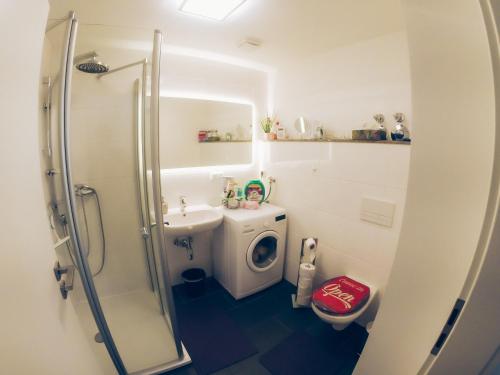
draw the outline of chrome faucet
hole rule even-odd
[[[181,196],[179,197],[180,201],[180,211],[183,215],[184,217],[186,214],[186,206],[187,208],[186,198],[185,196]]]

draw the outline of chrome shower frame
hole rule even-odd
[[[70,240],[75,253],[75,258],[85,293],[97,327],[115,367],[120,375],[126,375],[127,371],[121,358],[108,326],[93,282],[91,270],[82,248],[79,225],[76,216],[76,200],[70,162],[70,113],[71,91],[73,61],[78,27],[78,21],[74,12],[69,12],[65,43],[62,56],[60,89],[59,121],[61,168],[65,203],[67,207],[67,220]]]
[[[121,66],[117,68],[111,69],[106,72],[97,74],[97,78],[101,78],[110,74],[133,67],[139,65],[143,65],[143,79],[144,77],[144,73],[146,70],[146,66],[148,62],[147,58],[125,65]]]
[[[66,225],[71,245],[74,250],[75,259],[86,297],[100,335],[118,374],[123,375],[129,374],[117,348],[104,315],[94,283],[88,260],[85,256],[84,248],[80,234],[81,232],[76,215],[76,197],[71,169],[70,116],[72,76],[76,38],[78,27],[78,21],[74,12],[70,12],[64,42],[60,74],[56,77],[59,81],[60,87],[58,112],[59,148],[61,163],[61,172],[64,202],[66,206]],[[159,82],[161,47],[162,36],[160,31],[155,31],[152,67],[151,120],[151,150],[153,177],[153,196],[155,216],[156,221],[162,223],[160,174],[159,163]],[[168,303],[169,323],[163,310],[166,323],[170,325],[178,356],[176,360],[155,367],[134,372],[133,375],[146,375],[155,374],[179,367],[190,362],[189,356],[181,343],[177,327],[177,322],[172,294],[167,292],[171,287],[169,278],[163,225],[157,225],[156,229],[158,236],[160,265],[163,288],[159,288],[160,296]],[[144,109],[139,118],[144,132]],[[145,94],[140,101],[144,105]],[[140,151],[145,155],[144,146]],[[141,92],[145,93],[143,86]],[[147,181],[145,190],[147,194]],[[118,68],[113,71],[123,70]]]
[[[155,218],[155,222],[162,224],[155,226],[158,238],[161,272],[165,289],[171,289],[171,283],[169,279],[169,275],[164,228],[163,221],[161,185],[160,158],[159,151],[160,147],[159,140],[159,123],[160,73],[161,49],[163,38],[161,31],[155,29],[154,38],[153,57],[152,61],[151,84],[150,127],[151,125],[151,160],[153,196]],[[179,358],[184,358],[184,352],[179,333],[174,302],[172,293],[165,293],[165,295],[169,310],[171,322],[171,327]]]

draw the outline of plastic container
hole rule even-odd
[[[185,287],[187,295],[191,297],[195,297],[203,295],[205,291],[205,284],[206,274],[204,270],[200,268],[192,268],[186,270],[182,272],[181,276],[184,282]]]

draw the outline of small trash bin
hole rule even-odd
[[[187,295],[191,297],[195,297],[204,294],[205,290],[205,284],[206,274],[204,270],[200,268],[192,268],[186,270],[182,272],[181,276],[184,282],[185,287]]]

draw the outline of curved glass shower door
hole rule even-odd
[[[162,223],[160,175],[158,156],[158,98],[161,33],[152,31],[99,25],[80,25],[72,12],[67,22],[66,33],[61,48],[54,46],[53,57],[60,50],[63,57],[61,67],[58,73],[60,99],[57,106],[60,126],[59,143],[59,156],[51,160],[60,160],[63,195],[49,200],[64,202],[65,214],[62,232],[68,236],[66,251],[66,266],[73,262],[81,279],[76,278],[69,296],[95,353],[100,358],[106,373],[132,374],[155,374],[177,366],[183,358],[182,346],[176,332],[175,311],[169,283],[162,225],[158,227],[154,224],[157,219]],[[146,107],[150,108],[152,115],[146,116]]]
[[[157,369],[178,359],[182,351],[175,337],[170,315],[174,311],[169,304],[169,286],[165,284],[162,246],[158,238],[151,235],[155,228],[151,228],[151,216],[155,214],[154,195],[147,194],[148,190],[154,191],[155,184],[148,189],[148,184],[146,160],[154,160],[145,156],[151,151],[143,138],[153,123],[146,123],[145,109],[146,88],[155,84],[151,80],[151,66],[146,62],[154,56],[151,40],[152,31],[121,29],[114,27],[82,25],[77,38],[75,65],[84,67],[83,71],[75,70],[73,78],[71,116],[72,172],[76,186],[87,186],[93,193],[81,196],[78,213],[83,235],[83,247],[88,260],[97,294],[112,337],[128,373]],[[77,308],[82,317],[88,318],[87,331],[91,336],[96,333],[92,316],[87,302],[83,299]],[[80,56],[92,55],[80,62]],[[132,49],[129,45],[140,47]]]

